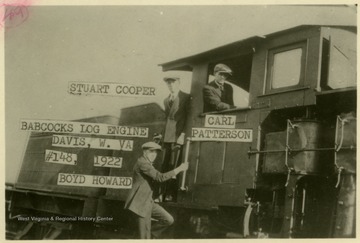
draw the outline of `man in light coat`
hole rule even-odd
[[[164,103],[166,119],[166,123],[163,135],[163,145],[165,152],[164,159],[162,167],[162,171],[168,171],[174,169],[178,164],[181,159],[182,149],[184,143],[187,115],[189,112],[191,99],[190,95],[180,90],[180,78],[177,76],[166,76],[164,80],[170,92],[170,94],[164,99]],[[162,194],[164,201],[176,201],[177,188],[178,184],[176,178],[174,178],[167,182],[162,189]]]

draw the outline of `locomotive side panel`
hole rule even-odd
[[[74,185],[83,181],[80,175],[88,175],[109,176],[109,168],[94,167],[94,156],[111,156],[112,152],[108,150],[93,149],[59,148],[51,145],[53,137],[48,135],[44,136],[35,135],[31,135],[29,141],[25,154],[21,170],[17,181],[15,185],[17,188],[41,191],[46,192],[70,194],[71,195],[78,195],[94,197],[103,194],[104,190],[101,188],[97,188],[78,186],[73,186],[59,185],[58,182],[66,181]],[[76,154],[76,159],[72,158],[73,164],[70,164],[66,159],[70,160],[69,154]],[[64,163],[52,163],[50,157],[55,158],[56,155],[58,160]]]
[[[234,129],[246,129],[251,131],[245,136],[251,136],[251,142],[197,141],[192,141],[190,157],[189,161],[191,166],[187,172],[186,183],[188,190],[187,192],[180,192],[178,198],[181,203],[197,206],[202,205],[207,208],[221,206],[243,206],[246,188],[252,187],[254,181],[256,162],[255,158],[248,158],[247,152],[251,146],[256,147],[257,141],[256,135],[257,133],[257,127],[252,127],[252,124],[258,124],[259,114],[256,112],[245,111],[239,112],[230,112],[219,114],[219,116],[224,115],[234,115],[236,121]],[[197,119],[200,128],[206,129],[205,125],[205,119],[203,115]],[[226,129],[228,132],[232,129]]]

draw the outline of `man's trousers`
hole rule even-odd
[[[152,211],[147,214],[146,217],[142,217],[138,216],[138,229],[139,237],[140,239],[144,239],[159,238],[162,232],[167,228],[173,224],[174,220],[171,214],[170,214],[162,207],[156,203],[153,203],[152,210]],[[151,219],[154,219],[154,222],[151,221]]]
[[[175,143],[164,143],[164,151],[165,153],[163,162],[162,167],[162,172],[165,172],[170,171],[178,167],[182,158],[182,145],[178,145]],[[161,194],[163,194],[163,200],[165,200],[167,196],[171,196],[171,197],[175,202],[178,188],[178,182],[176,178],[176,177],[172,179],[169,179],[171,180],[165,182],[162,186]]]

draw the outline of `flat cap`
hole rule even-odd
[[[219,63],[221,64],[217,64],[214,68],[214,73],[218,72],[223,73],[229,73],[227,74],[232,75],[232,71],[227,65],[223,64]]]
[[[181,79],[177,76],[167,76],[162,79],[166,82],[171,81],[175,81]]]
[[[154,142],[150,141],[151,142],[147,142],[142,145],[142,149],[147,149],[158,150],[162,150],[161,146],[158,144]]]

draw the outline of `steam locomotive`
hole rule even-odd
[[[192,102],[188,115],[186,132],[187,142],[183,157],[190,163],[188,172],[178,180],[183,184],[178,188],[176,201],[160,203],[175,217],[175,225],[165,233],[164,238],[350,238],[356,237],[356,45],[357,29],[353,26],[326,26],[304,25],[263,36],[256,36],[225,45],[205,52],[161,64],[163,71],[177,71],[192,72],[191,89]],[[134,226],[123,206],[129,190],[103,187],[81,187],[62,185],[58,183],[59,174],[123,177],[131,177],[133,166],[141,152],[141,145],[151,138],[135,137],[132,151],[64,147],[56,149],[63,153],[77,154],[77,163],[72,165],[44,163],[45,150],[53,150],[52,143],[53,133],[32,132],[29,138],[19,176],[14,185],[7,185],[6,193],[7,213],[6,226],[8,239],[116,239],[135,238]],[[227,110],[204,113],[202,91],[205,84],[212,80],[212,71],[217,63],[224,63],[234,71],[229,83],[234,89],[235,99],[246,100],[246,104]],[[150,135],[163,130],[165,118],[164,112],[156,103],[122,109],[120,118],[108,116],[89,118],[80,121],[90,123],[147,127]],[[196,139],[196,129],[208,129],[207,122],[209,117],[231,117],[235,121],[232,129],[248,130],[250,139],[235,141],[220,139]],[[97,166],[92,162],[97,156],[122,158],[122,166],[118,168]],[[163,159],[159,155],[155,164],[159,169]],[[88,137],[101,137],[96,134]]]

